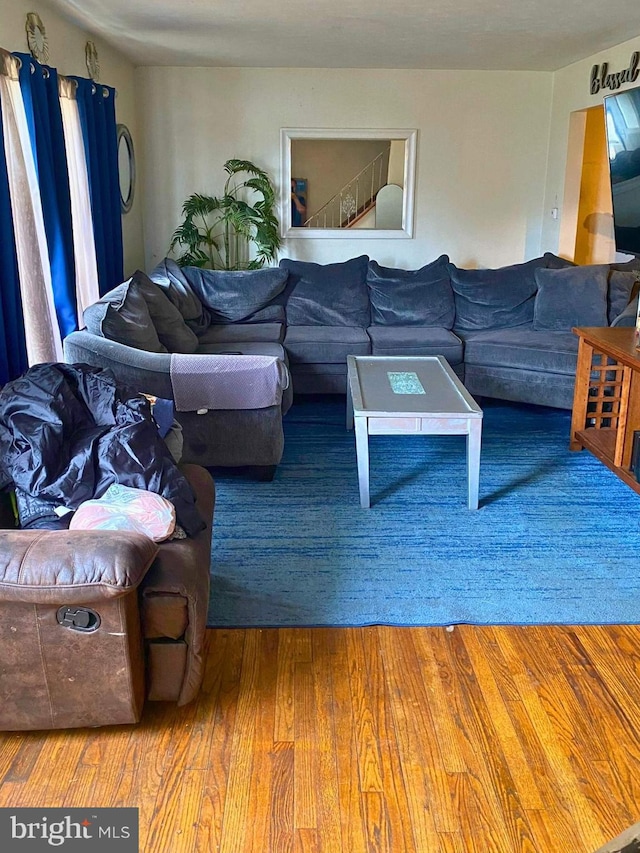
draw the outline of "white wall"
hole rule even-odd
[[[602,104],[604,95],[611,94],[610,90],[603,90],[592,96],[590,92],[590,74],[594,64],[608,63],[610,72],[621,72],[628,66],[632,53],[640,49],[640,36],[629,41],[559,70],[554,76],[548,167],[547,173],[543,227],[543,244],[552,251],[557,251],[562,219],[570,117],[572,112]],[[556,206],[561,209],[558,221],[551,218],[551,209]],[[633,83],[624,83],[620,90],[640,85],[640,78]],[[567,209],[566,216],[571,215]]]
[[[403,240],[366,239],[312,240],[289,238],[280,255],[329,263],[365,253],[385,264],[413,268],[446,253],[460,266],[499,266],[537,256],[543,249],[541,235],[552,88],[551,73],[394,70],[287,69],[155,67],[136,69],[141,127],[145,128],[143,169],[145,248],[147,268],[166,255],[172,232],[179,222],[182,202],[192,192],[215,194],[223,185],[222,164],[231,157],[248,158],[266,170],[279,182],[279,131],[280,127],[418,128],[418,142],[415,238]]]
[[[88,77],[85,61],[85,43],[89,38],[96,44],[101,70],[100,81],[117,89],[116,109],[117,121],[129,126],[137,153],[143,147],[139,138],[134,89],[134,68],[132,64],[103,41],[85,32],[66,20],[43,0],[0,0],[0,47],[10,51],[29,52],[26,39],[25,24],[27,12],[36,12],[41,18],[46,30],[50,54],[49,64],[61,73]],[[125,274],[129,275],[144,264],[142,233],[142,208],[141,187],[138,183],[132,209],[123,219],[124,257]]]
[[[52,64],[62,73],[87,75],[83,48],[88,37],[97,42],[102,80],[118,89],[117,116],[132,131],[138,163],[138,183],[133,210],[123,218],[126,272],[153,264],[166,254],[171,234],[179,221],[182,201],[193,191],[214,192],[223,186],[222,163],[230,157],[247,157],[265,168],[279,182],[279,127],[418,127],[418,149],[415,238],[408,240],[288,240],[280,255],[327,262],[365,253],[385,264],[409,267],[425,263],[445,251],[460,266],[492,266],[520,261],[546,250],[556,251],[561,223],[570,112],[602,103],[602,93],[589,94],[591,65],[607,61],[614,72],[625,68],[633,51],[640,50],[640,36],[554,73],[392,70],[179,68],[135,68],[108,44],[70,24],[44,0],[0,0],[0,47],[27,52],[24,24],[27,11],[39,13],[47,30]],[[550,217],[553,206],[561,208],[558,221]]]

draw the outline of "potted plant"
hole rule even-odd
[[[178,265],[227,270],[259,269],[267,262],[274,259],[281,242],[278,233],[278,221],[275,215],[275,191],[267,173],[247,160],[230,159],[223,166],[228,175],[222,195],[218,197],[193,194],[188,197],[181,208],[185,219],[172,236],[170,249],[180,246],[185,250],[177,259]],[[251,204],[246,200],[258,195],[258,200]],[[255,256],[251,258],[251,246]],[[242,179],[242,174],[250,176]]]

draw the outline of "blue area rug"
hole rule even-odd
[[[216,478],[210,626],[355,626],[378,623],[398,625],[634,623],[640,621],[640,497],[586,451],[573,453],[568,450],[570,412],[485,400],[479,511],[466,509],[465,437],[370,436],[372,509],[360,509],[353,432],[345,431],[345,398],[298,399],[285,419],[286,448],[273,483],[258,483],[228,476]]]

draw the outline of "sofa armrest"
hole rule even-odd
[[[158,553],[158,545],[142,534],[121,532],[50,530],[0,530],[0,601],[47,604],[84,604],[117,597],[135,588],[140,584]]]
[[[203,372],[202,391],[205,395],[205,401],[194,405],[186,410],[195,411],[200,408],[225,408],[219,404],[211,405],[207,398],[212,395],[216,396],[215,384],[207,377],[216,377],[217,369],[234,358],[228,354],[196,354],[192,355],[148,352],[124,345],[82,330],[70,334],[64,341],[64,355],[66,363],[79,363],[111,370],[117,382],[135,391],[152,395],[164,399],[176,399],[171,376],[172,357],[197,366],[197,370]],[[279,398],[273,400],[273,405],[280,404],[282,391],[288,389],[290,382],[289,373],[285,361],[279,361],[277,371],[280,377]],[[268,361],[275,357],[243,355],[238,357],[250,364],[262,360]],[[220,370],[222,390],[228,389],[228,379],[224,371]],[[243,408],[234,404],[230,409]]]
[[[173,354],[171,358],[171,380],[176,410],[181,413],[202,410],[229,410],[262,409],[281,405],[283,392],[289,386],[290,380],[288,369],[284,360],[275,355],[220,354]]]
[[[171,354],[148,352],[124,345],[83,330],[69,334],[64,341],[64,355],[66,363],[81,363],[110,369],[118,382],[137,391],[153,395],[165,399],[173,399],[170,377],[170,366]]]

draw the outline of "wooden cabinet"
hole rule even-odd
[[[635,347],[635,328],[583,328],[572,329],[579,338],[579,347],[572,418],[570,450],[587,449],[639,494],[640,484],[630,470],[634,430],[640,430],[640,351]]]

